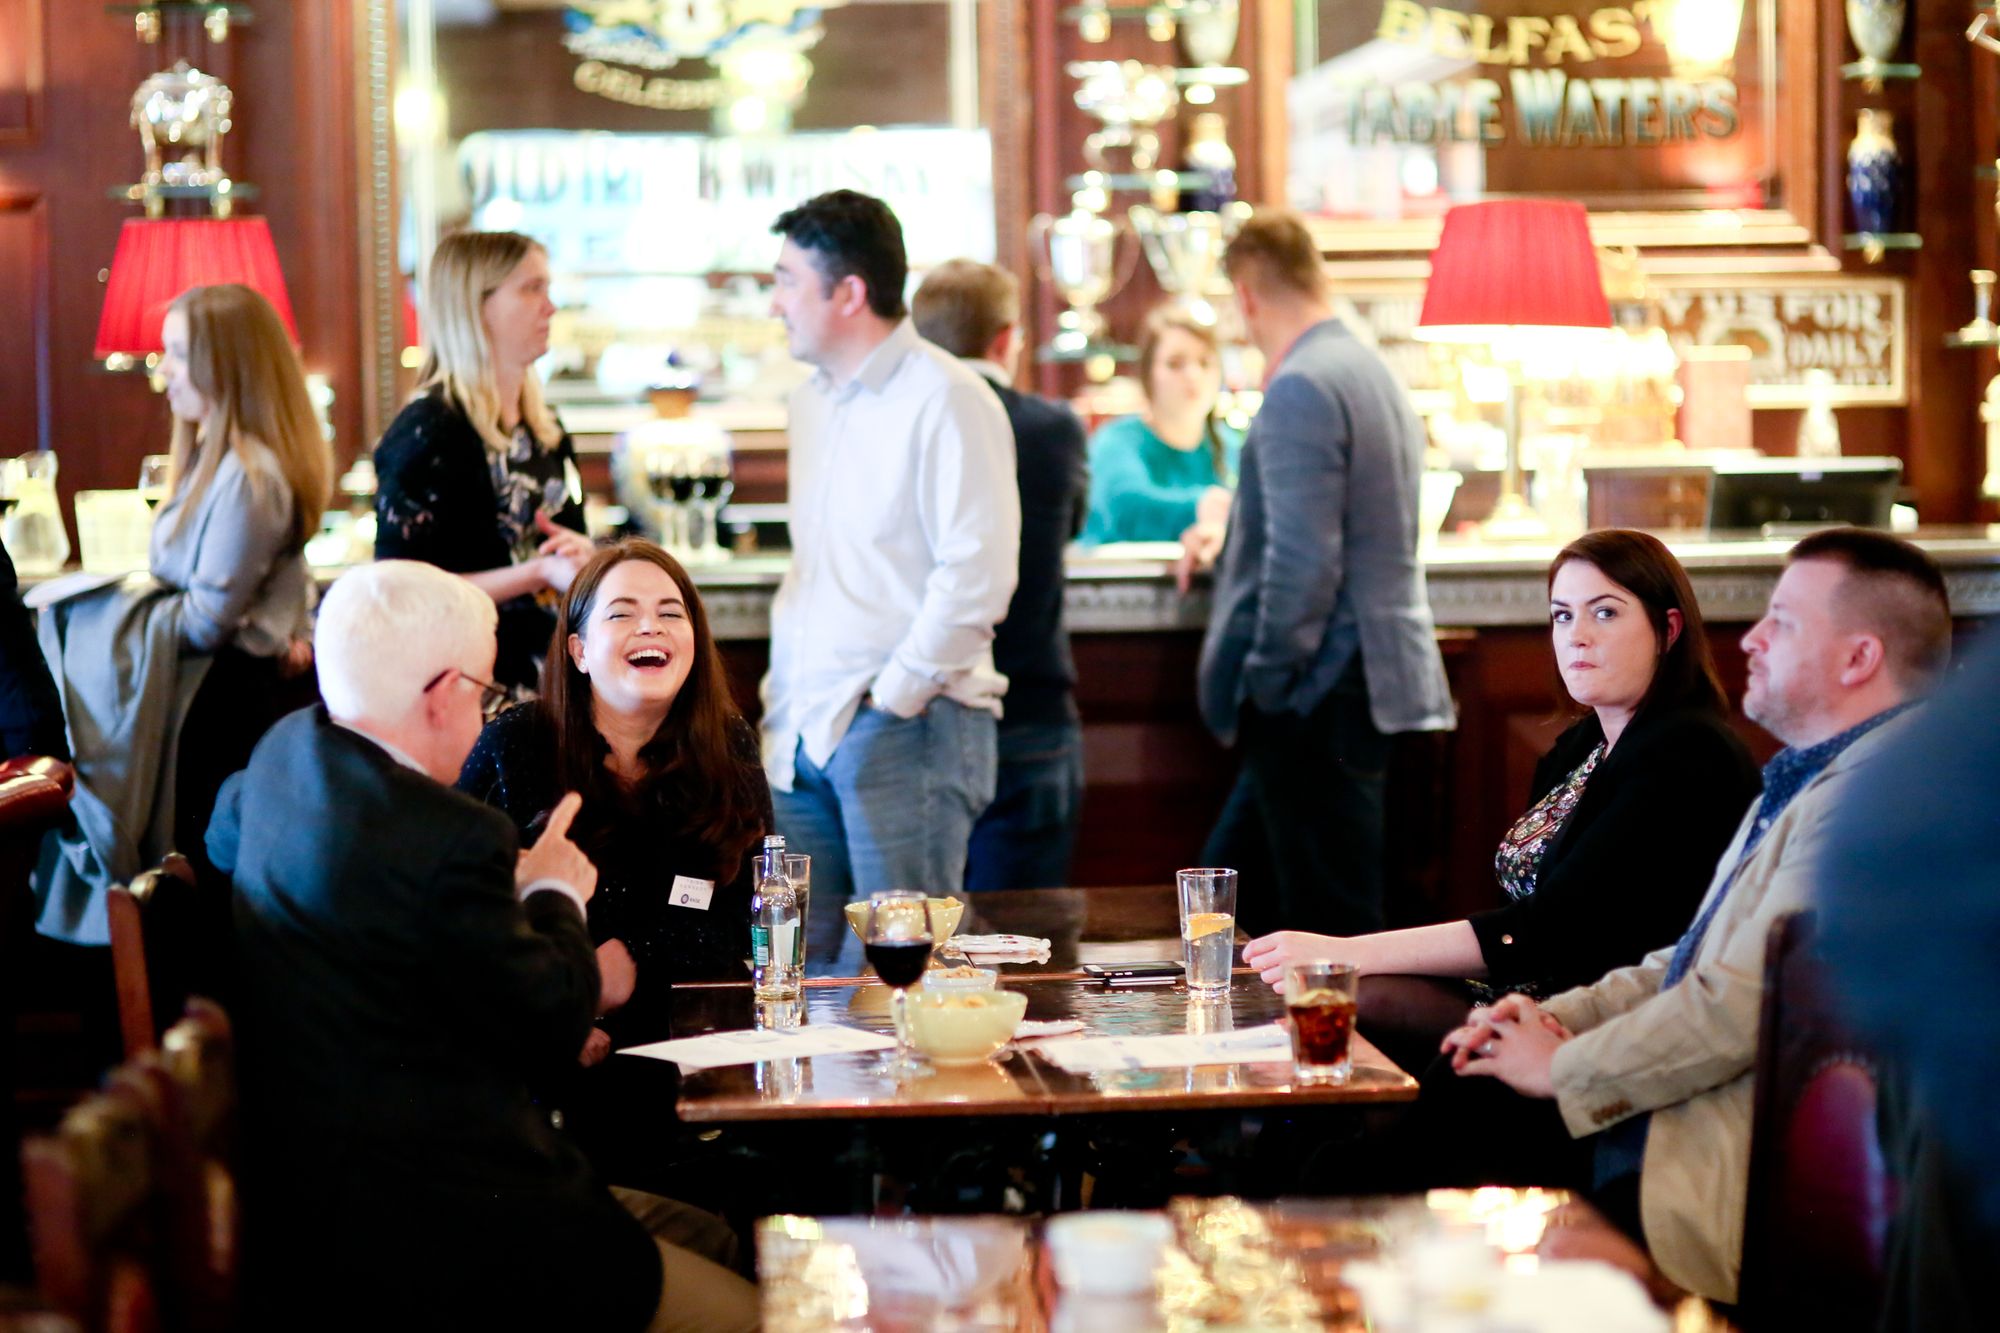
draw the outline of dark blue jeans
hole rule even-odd
[[[965,877],[966,890],[1068,887],[1084,784],[1081,724],[1073,719],[1055,723],[1001,723],[998,734],[999,765],[995,799],[973,827]]]
[[[1204,850],[1204,864],[1239,870],[1238,922],[1254,936],[1285,928],[1346,936],[1380,930],[1384,923],[1384,790],[1390,741],[1373,724],[1359,660],[1311,714],[1266,714],[1247,702],[1242,707],[1239,731],[1240,774]]]

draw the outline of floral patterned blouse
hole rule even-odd
[[[1592,749],[1578,766],[1519,819],[1503,837],[1495,857],[1495,871],[1500,884],[1511,900],[1519,901],[1533,895],[1539,868],[1546,851],[1556,841],[1582,796],[1589,778],[1608,750],[1602,742]]]

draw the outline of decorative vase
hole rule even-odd
[[[1887,62],[1898,45],[1906,14],[1906,0],[1846,0],[1845,10],[1848,29],[1854,45],[1863,57],[1876,62]]]
[[[1860,112],[1857,131],[1847,151],[1847,190],[1855,228],[1861,233],[1884,234],[1896,231],[1902,185],[1902,160],[1893,137],[1893,116],[1887,110],[1865,109]]]

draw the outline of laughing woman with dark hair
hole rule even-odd
[[[555,634],[543,666],[539,698],[503,713],[487,726],[464,766],[459,788],[505,812],[526,835],[568,790],[584,797],[570,835],[600,872],[587,919],[608,979],[637,968],[632,1001],[599,1024],[583,1063],[596,1064],[612,1047],[661,1036],[667,990],[674,981],[745,977],[754,851],[773,818],[755,733],[737,709],[698,594],[683,568],[659,546],[634,539],[600,551],[578,572],[558,610]]]
[[[1494,865],[1504,904],[1464,920],[1347,938],[1283,931],[1247,944],[1244,960],[1275,984],[1288,963],[1322,958],[1355,963],[1362,971],[1472,979],[1496,989],[1550,993],[1592,981],[1676,940],[1685,931],[1748,804],[1760,789],[1759,773],[1733,728],[1702,620],[1685,572],[1663,543],[1641,532],[1611,529],[1586,534],[1559,551],[1549,570],[1551,648],[1569,698],[1588,711],[1560,735],[1536,768],[1527,810],[1501,840]]]

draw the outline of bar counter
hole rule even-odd
[[[1428,589],[1459,716],[1455,732],[1400,736],[1393,749],[1387,797],[1390,912],[1395,925],[1450,918],[1498,904],[1491,859],[1499,837],[1523,808],[1535,761],[1571,718],[1554,669],[1548,640],[1545,578],[1556,544],[1492,544],[1447,537],[1426,553]],[[1079,678],[1076,696],[1083,720],[1086,789],[1072,885],[1171,884],[1174,869],[1200,863],[1203,842],[1235,776],[1235,760],[1208,734],[1195,709],[1195,674],[1210,598],[1205,578],[1183,596],[1174,587],[1171,545],[1129,545],[1072,554],[1065,600]],[[1689,570],[1730,698],[1740,698],[1745,678],[1741,633],[1761,615],[1791,542],[1711,538],[1688,533],[1666,538]],[[766,668],[769,604],[786,565],[774,554],[694,569],[741,705],[757,716],[756,687]],[[1960,624],[2000,613],[2000,527],[1922,529],[1912,537],[1944,565]],[[1739,715],[1738,725],[1759,761],[1777,749],[1771,738]]]
[[[1067,561],[1066,615],[1073,634],[1156,633],[1205,628],[1210,596],[1203,578],[1184,596],[1174,588],[1173,563],[1179,547],[1170,543],[1127,543],[1093,549],[1074,548]],[[1434,620],[1441,629],[1540,626],[1547,616],[1545,573],[1559,543],[1490,543],[1449,536],[1427,549],[1425,563]],[[1706,617],[1714,623],[1752,622],[1759,617],[1792,542],[1688,533],[1665,538],[1687,568]],[[767,638],[770,602],[787,564],[785,555],[754,555],[692,569],[717,637],[738,642]],[[1911,536],[1946,568],[1955,614],[1966,617],[2000,614],[2000,526],[1921,529]]]

